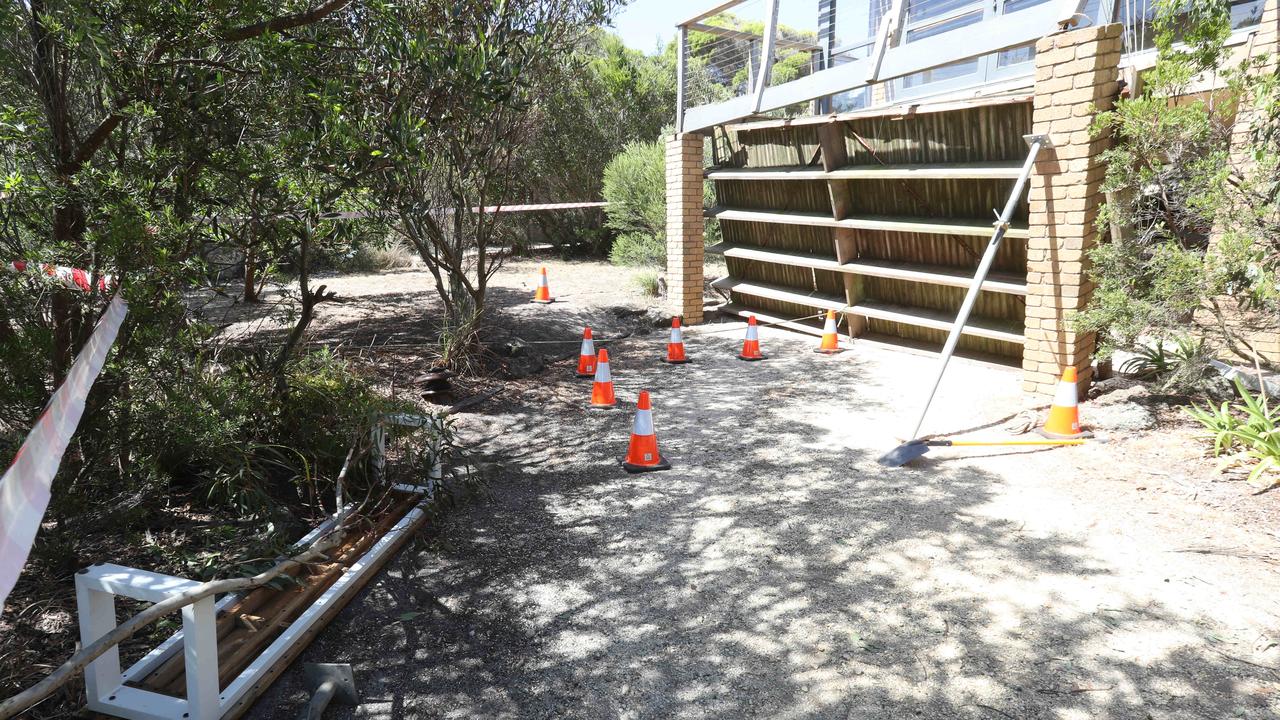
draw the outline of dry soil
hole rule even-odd
[[[603,336],[631,334],[609,345],[621,404],[613,412],[586,409],[590,382],[571,377],[575,345],[545,345],[549,366],[458,417],[461,436],[488,470],[489,498],[465,502],[369,585],[254,708],[253,718],[291,717],[304,700],[301,662],[352,662],[363,699],[357,708],[331,708],[330,718],[1159,718],[1280,718],[1280,552],[1273,524],[1278,494],[1251,496],[1241,481],[1217,473],[1177,413],[1156,409],[1163,422],[1150,432],[1112,432],[1108,442],[1048,451],[936,452],[909,468],[886,469],[874,461],[909,430],[934,358],[863,342],[832,358],[810,352],[816,340],[766,328],[761,334],[768,360],[751,364],[735,360],[742,324],[705,324],[685,332],[693,364],[675,367],[658,362],[666,337],[624,311],[647,303],[628,283],[629,272],[601,264],[548,262],[555,305],[529,305],[537,265],[518,261],[498,275],[494,297],[503,331],[532,340],[573,339],[588,322]],[[424,273],[406,272],[328,280],[353,301],[324,308],[314,338],[369,342],[369,336],[412,338],[431,291]],[[972,429],[971,437],[1004,437],[1003,421],[1023,408],[1017,370],[956,360],[926,428],[930,433]],[[651,390],[660,446],[674,467],[669,472],[629,475],[621,470],[636,393]]]

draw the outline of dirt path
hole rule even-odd
[[[685,334],[695,364],[674,368],[657,362],[664,334],[637,335],[610,346],[622,409],[606,413],[583,408],[588,385],[572,378],[567,358],[460,418],[460,431],[490,465],[491,500],[467,504],[371,585],[304,654],[303,661],[354,662],[364,702],[358,709],[331,709],[333,718],[685,718],[1280,718],[1280,551],[1273,528],[1257,527],[1237,505],[1268,516],[1277,502],[1216,481],[1183,427],[1072,449],[968,455],[938,452],[911,468],[887,470],[874,462],[908,427],[933,358],[867,344],[830,359],[810,352],[813,340],[765,330],[765,363],[734,360],[741,324],[694,327]],[[544,307],[525,303],[532,265],[514,265],[499,283],[507,290],[501,315],[511,326],[573,336],[584,320],[608,327],[618,295],[587,295],[585,288],[618,289],[624,274],[605,265],[551,266],[566,302]],[[957,360],[928,429],[977,427],[1021,408],[1016,371]],[[675,469],[632,477],[619,470],[638,390],[652,390],[660,445]],[[300,665],[266,695],[251,717],[284,717],[302,702]]]

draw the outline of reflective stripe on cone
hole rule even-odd
[[[686,355],[683,340],[682,329],[680,320],[677,316],[672,318],[672,323],[669,342],[667,348],[667,355],[664,361],[671,364],[681,364],[690,362]]]
[[[749,315],[745,338],[742,350],[738,356],[739,359],[750,361],[756,361],[765,359],[760,350],[756,319],[754,315]]]
[[[641,391],[638,398],[636,415],[626,457],[621,465],[629,472],[635,473],[670,469],[670,464],[659,452],[653,422],[650,395],[648,391]]]
[[[827,312],[824,324],[823,335],[819,347],[815,349],[815,352],[826,354],[835,354],[844,351],[839,347],[837,331],[837,323],[834,311],[829,309]]]
[[[576,374],[579,377],[593,377],[596,371],[597,360],[594,345],[592,331],[590,327],[586,327],[584,331]]]
[[[539,285],[535,292],[531,302],[538,303],[547,304],[554,301],[550,294],[546,267],[540,268],[540,276]]]
[[[597,357],[596,367],[592,391],[591,406],[598,408],[610,408],[616,405],[616,401],[610,369],[607,349],[601,349]]]
[[[1037,431],[1042,436],[1054,439],[1070,439],[1084,437],[1092,437],[1092,433],[1082,430],[1079,418],[1077,388],[1078,374],[1075,366],[1069,366],[1065,370],[1055,392],[1055,397],[1044,426]]]

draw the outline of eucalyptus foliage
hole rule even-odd
[[[1274,71],[1263,72],[1260,58],[1232,63],[1226,41],[1230,31],[1230,9],[1225,0],[1162,0],[1155,21],[1158,61],[1135,96],[1119,100],[1113,110],[1100,114],[1094,132],[1112,134],[1116,142],[1102,157],[1107,169],[1104,187],[1109,196],[1099,219],[1100,230],[1111,231],[1111,241],[1091,250],[1091,277],[1098,283],[1091,304],[1078,320],[1082,329],[1100,331],[1100,350],[1105,356],[1118,348],[1134,348],[1145,335],[1158,343],[1184,334],[1195,319],[1215,342],[1249,360],[1257,359],[1231,319],[1243,312],[1275,318],[1280,310],[1277,270],[1280,266],[1280,217],[1277,213],[1278,126]],[[1232,148],[1232,129],[1236,114],[1251,110],[1252,131],[1244,145]],[[1210,93],[1192,93],[1193,82],[1221,77],[1226,87]]]
[[[306,501],[339,466],[352,437],[379,405],[367,382],[334,357],[319,361],[298,348],[320,304],[341,298],[311,279],[315,259],[349,256],[368,235],[399,227],[427,260],[451,314],[462,315],[482,308],[486,281],[498,265],[487,258],[493,216],[471,211],[520,194],[508,171],[531,134],[530,121],[565,59],[610,7],[604,0],[252,0],[230,3],[118,0],[35,0],[0,5],[0,263],[21,259],[83,268],[119,277],[131,310],[55,485],[51,517],[59,527],[91,506],[165,489],[204,502],[260,509]],[[38,275],[0,272],[0,462],[10,456],[91,332],[105,297],[61,289]],[[289,332],[229,348],[187,308],[192,290],[240,294],[213,284],[211,257],[245,256],[248,301],[262,272],[285,270],[298,281],[285,310]]]

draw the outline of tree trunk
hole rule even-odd
[[[75,196],[72,179],[78,164],[64,72],[57,44],[44,25],[46,10],[44,0],[32,0],[29,4],[31,37],[33,42],[32,62],[36,84],[45,112],[50,134],[50,152],[53,165],[68,193],[54,209],[52,220],[52,239],[56,247],[82,248],[86,214]],[[51,362],[53,388],[59,387],[68,372],[76,341],[75,314],[67,291],[60,289],[53,294],[52,303],[53,344]]]
[[[243,297],[244,302],[249,303],[258,303],[260,300],[257,284],[257,260],[255,250],[251,247],[246,247],[244,257],[244,274]]]

